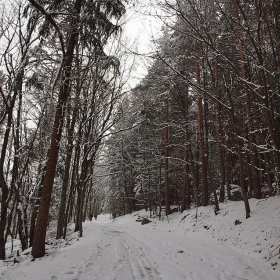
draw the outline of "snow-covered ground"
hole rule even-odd
[[[262,200],[249,200],[252,212],[249,219],[245,219],[244,207],[242,202],[231,202],[222,204],[220,214],[214,215],[213,206],[189,210],[182,213],[175,213],[161,221],[156,218],[150,218],[148,212],[140,211],[111,221],[107,215],[99,216],[97,221],[84,223],[84,237],[78,238],[76,233],[71,234],[68,241],[61,240],[56,246],[50,246],[47,256],[33,261],[31,256],[27,254],[19,256],[17,264],[0,262],[0,279],[15,280],[43,280],[47,279],[74,280],[98,279],[103,280],[157,279],[168,280],[186,279],[191,280],[227,280],[238,279],[261,280],[280,280],[279,258],[280,232],[280,197],[275,197]],[[149,218],[153,222],[143,225],[137,221],[139,216]]]

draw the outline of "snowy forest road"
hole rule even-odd
[[[70,246],[58,249],[50,249],[47,256],[41,259],[37,259],[33,262],[26,260],[0,273],[0,279],[15,280],[96,280],[136,280],[140,279],[155,280],[178,280],[182,279],[193,280],[234,280],[238,279],[247,280],[276,280],[275,276],[267,269],[263,267],[255,260],[234,250],[228,248],[201,235],[188,232],[171,231],[169,227],[164,227],[164,223],[151,223],[143,226],[139,223],[133,222],[123,218],[122,222],[100,221],[86,222],[84,228],[84,236]]]

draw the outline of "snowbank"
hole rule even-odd
[[[215,215],[213,206],[201,207],[187,210],[182,213],[174,213],[160,221],[156,218],[149,218],[149,212],[139,211],[132,216],[128,215],[118,218],[118,223],[124,223],[135,220],[135,215],[147,218],[154,222],[146,226],[151,226],[155,227],[159,230],[172,231],[194,232],[205,235],[223,244],[228,247],[232,248],[250,256],[262,263],[266,266],[270,266],[272,270],[280,271],[280,197],[273,197],[265,199],[259,200],[254,199],[250,199],[251,217],[245,220],[245,211],[243,201],[232,202],[228,202],[221,204],[219,214]]]

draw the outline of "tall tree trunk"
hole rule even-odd
[[[182,212],[190,207],[190,189],[189,170],[189,156],[188,152],[189,148],[189,136],[188,125],[189,127],[188,118],[188,102],[189,104],[188,95],[188,87],[185,94],[185,119],[186,123],[185,127],[184,144],[184,163],[183,180],[182,199],[181,212]]]
[[[76,146],[74,160],[72,170],[72,174],[70,186],[69,195],[66,208],[64,222],[63,228],[64,227],[63,233],[63,237],[64,239],[66,238],[67,230],[67,225],[69,221],[70,221],[72,216],[73,202],[76,190],[75,186],[76,184],[76,178],[78,173],[78,169],[80,156],[80,147],[78,142]]]
[[[26,250],[28,246],[27,241],[27,237],[25,235],[24,228],[23,217],[22,219],[24,208],[23,210],[23,205],[22,205],[20,200],[19,199],[17,207],[18,221],[18,232],[21,242],[21,247],[22,251]]]
[[[226,162],[225,171],[225,181],[227,193],[227,196],[228,200],[231,200],[231,189],[230,185],[229,172],[229,168],[228,164],[229,165],[227,160],[228,158],[227,153],[225,156],[225,164]],[[226,154],[226,151],[225,152]]]
[[[76,232],[80,230],[80,217],[82,210],[81,211],[82,205],[82,191],[83,193],[82,187],[79,182],[77,189],[77,195],[76,208],[75,225],[74,232]]]
[[[17,114],[17,118],[16,125],[14,133],[14,144],[15,154],[13,164],[13,172],[11,185],[12,185],[15,193],[16,199],[16,210],[18,218],[18,223],[17,229],[18,227],[18,232],[21,242],[22,251],[23,251],[28,248],[27,247],[27,238],[25,235],[23,227],[23,210],[24,206],[22,202],[21,195],[21,191],[22,185],[19,179],[19,153],[18,155],[20,148],[20,128],[21,122],[22,100],[22,93],[20,90],[19,97],[18,107]]]
[[[218,141],[218,148],[219,168],[219,176],[220,184],[219,200],[221,203],[224,202],[225,196],[225,174],[224,157],[222,143],[222,133],[221,112],[221,106],[219,102],[217,101],[218,102],[215,102],[216,115],[215,113],[216,121],[216,133]],[[221,99],[220,98],[219,87],[219,65],[218,58],[217,56],[215,57],[214,74],[215,93],[217,100]],[[216,36],[215,39],[215,48],[217,47],[216,44]]]
[[[3,260],[5,259],[5,231],[7,219],[9,191],[5,177],[4,172],[4,166],[6,155],[7,150],[9,142],[9,137],[12,125],[13,111],[18,94],[21,94],[22,90],[22,85],[24,72],[24,68],[27,62],[22,62],[21,67],[16,75],[14,82],[14,93],[11,99],[7,120],[6,130],[5,131],[2,144],[2,149],[0,159],[0,186],[2,194],[1,197],[1,205],[0,228],[0,259]]]
[[[192,186],[193,194],[195,198],[197,208],[198,207],[202,205],[201,201],[199,198],[198,194],[199,178],[198,180],[199,167],[197,163],[198,163],[199,159],[199,153],[195,148],[195,156],[193,156],[192,152],[191,145],[189,145],[189,154],[191,165],[190,163],[190,168],[192,176]]]
[[[66,154],[65,165],[64,174],[62,188],[60,201],[60,205],[58,217],[57,228],[56,239],[60,239],[63,235],[63,229],[65,216],[66,200],[69,178],[70,166],[72,157],[73,141],[73,136],[74,128],[76,121],[76,114],[74,114],[70,125],[70,116],[69,116],[67,128],[69,132],[68,133],[67,156]]]
[[[168,166],[169,146],[169,102],[167,98],[165,101],[165,119],[164,138],[164,176],[165,196],[165,207],[166,215],[169,215],[170,213],[170,195],[168,175],[169,172],[168,171],[169,166]]]
[[[48,222],[49,210],[55,174],[58,157],[59,149],[63,126],[65,105],[69,95],[71,70],[75,47],[78,35],[78,25],[82,2],[82,0],[76,0],[74,7],[74,10],[76,15],[69,39],[68,47],[62,63],[62,75],[61,79],[62,83],[60,88],[58,102],[56,108],[50,147],[48,154],[48,160],[46,166],[46,172],[44,179],[42,190],[42,193],[35,231],[32,252],[33,258],[38,258],[45,255],[45,241]]]
[[[208,188],[207,175],[207,171],[205,159],[204,141],[203,128],[203,124],[202,99],[200,93],[198,93],[197,103],[198,111],[198,131],[199,145],[200,165],[201,172],[202,192],[202,206],[207,206],[208,204]],[[200,67],[198,61],[196,64],[196,81],[199,86],[200,84]]]
[[[263,21],[260,15],[264,13],[261,11],[260,2],[255,0],[255,4],[256,14],[258,22],[258,42],[259,48],[254,47],[257,54],[260,66],[260,82],[262,86],[263,99],[266,109],[265,111],[268,124],[268,128],[271,135],[271,139],[274,145],[273,154],[276,162],[277,170],[275,170],[276,176],[276,182],[278,186],[278,193],[280,193],[279,177],[280,171],[280,154],[279,133],[279,129],[275,121],[275,116],[274,112],[275,106],[275,98],[270,92],[269,88],[269,84],[267,74],[268,71],[264,71],[267,69],[266,56],[266,49],[264,37],[263,32]],[[280,94],[279,81],[279,71],[280,57],[280,39],[279,41],[280,33],[280,29],[278,25],[280,21],[280,4],[277,9],[275,5],[274,14],[274,23],[273,27],[277,44],[276,43],[276,48],[278,55],[279,61],[275,64],[277,65],[275,73],[276,77],[275,82],[278,83],[278,91]],[[276,31],[278,27],[278,32]]]
[[[42,176],[38,185],[37,196],[34,203],[31,216],[30,225],[29,242],[29,246],[32,247],[33,245],[35,231],[36,221],[38,213],[39,207],[39,203],[42,193],[42,188],[44,177],[45,171],[46,166],[45,165],[42,171]],[[39,163],[38,174],[40,174],[41,166]]]
[[[88,182],[87,177],[90,165],[90,160],[87,159],[87,147],[85,147],[84,150],[84,158],[82,164],[80,177],[78,181],[77,191],[78,195],[77,204],[77,213],[75,225],[75,231],[79,231],[79,236],[82,237],[83,235],[82,223],[83,221],[83,216],[84,200]]]
[[[255,145],[255,138],[253,132],[252,124],[253,122],[252,118],[251,105],[251,94],[247,84],[247,82],[244,86],[245,98],[247,123],[248,131],[248,136],[250,153],[251,165],[252,178],[254,183],[254,188],[253,193],[255,198],[262,198],[261,190],[259,170],[259,165],[256,146]],[[238,24],[238,44],[240,54],[242,74],[242,77],[246,83],[249,77],[248,76],[248,68],[246,60],[244,47],[241,39],[242,35],[241,28]],[[234,0],[234,11],[237,22],[240,23],[240,18],[238,9],[237,0]]]
[[[249,202],[246,190],[245,183],[244,164],[244,160],[241,147],[240,140],[238,140],[237,145],[237,152],[239,163],[239,174],[241,193],[244,200],[245,210],[246,219],[250,217],[250,209]],[[230,108],[230,113],[232,124],[232,128],[235,135],[238,136],[237,125],[234,109],[234,105],[232,99],[232,95],[229,88],[227,84],[225,84],[226,88],[226,91],[230,105],[231,109]]]
[[[160,159],[159,170],[158,180],[159,184],[158,186],[159,198],[159,218],[161,218],[162,212],[162,200],[163,194],[162,177],[162,154]]]
[[[280,65],[280,8],[279,1],[277,0],[273,0],[271,4],[270,10],[269,13],[271,18],[273,22],[273,30],[276,43],[276,50],[278,58],[278,65]]]

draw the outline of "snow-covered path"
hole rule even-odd
[[[34,262],[29,258],[12,267],[0,269],[0,279],[15,280],[85,280],[90,279],[111,280],[115,279],[124,280],[140,279],[167,280],[187,279],[192,280],[232,280],[238,279],[261,280],[273,280],[279,279],[271,270],[249,257],[215,242],[204,236],[194,233],[168,230],[159,223],[152,223],[143,226],[135,221],[131,216],[130,220],[123,219],[122,222],[98,221],[86,222],[84,226],[84,237],[67,247],[49,251],[48,256]]]

